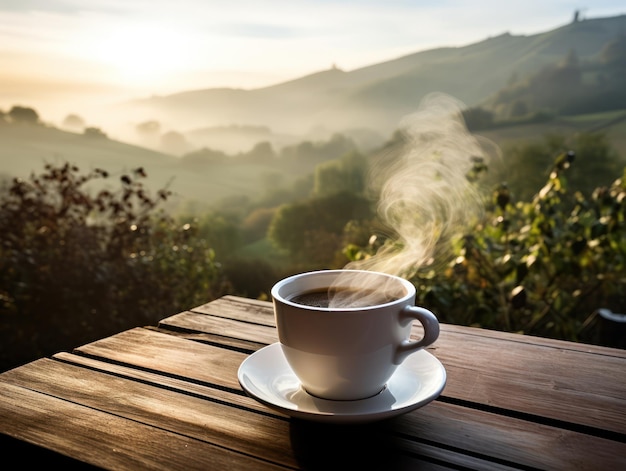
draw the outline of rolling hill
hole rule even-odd
[[[263,166],[248,162],[244,165],[213,166],[201,172],[181,164],[181,160],[176,157],[103,137],[97,138],[61,130],[43,125],[11,124],[0,124],[0,180],[14,177],[27,178],[31,173],[40,174],[48,163],[58,165],[68,162],[77,166],[83,174],[98,167],[112,174],[105,184],[113,188],[118,188],[118,177],[142,166],[148,175],[144,185],[153,192],[166,187],[174,193],[170,203],[170,209],[176,209],[190,201],[210,205],[223,198],[247,196],[254,197],[260,190],[260,178],[268,170]]]
[[[424,51],[351,71],[333,68],[269,87],[251,90],[222,88],[190,91],[166,96],[156,96],[127,103],[123,106],[146,119],[155,119],[177,124],[178,129],[199,128],[205,126],[242,125],[267,126],[275,133],[305,135],[313,129],[325,128],[331,132],[354,128],[369,128],[384,136],[390,134],[403,116],[416,110],[423,96],[434,91],[450,94],[470,106],[476,106],[486,101],[513,80],[520,80],[535,74],[548,65],[558,63],[574,51],[581,62],[594,61],[608,43],[626,32],[626,15],[608,18],[587,19],[570,23],[544,33],[526,36],[505,34],[462,47],[450,47]]]
[[[191,150],[204,147],[222,150],[231,155],[248,150],[261,141],[270,142],[276,148],[329,138],[335,132],[345,133],[365,151],[378,147],[391,137],[402,117],[416,110],[424,95],[436,91],[450,94],[470,106],[490,106],[508,93],[515,98],[533,98],[541,87],[537,80],[544,70],[562,62],[574,52],[584,72],[583,79],[600,77],[607,45],[626,35],[626,15],[611,18],[589,19],[569,24],[541,34],[524,36],[505,34],[463,47],[432,49],[351,71],[344,71],[334,68],[261,89],[214,89],[191,91],[168,96],[137,99],[116,109],[119,116],[131,109],[145,119],[173,123],[187,140]],[[191,201],[210,205],[230,197],[255,197],[265,190],[262,180],[279,176],[287,185],[311,170],[312,163],[289,168],[248,160],[221,165],[193,166],[171,154],[117,141],[113,138],[99,138],[46,126],[10,125],[0,121],[0,176],[24,176],[42,170],[45,163],[72,162],[85,171],[99,166],[115,175],[143,166],[149,175],[147,185],[154,190],[169,186],[179,204]],[[550,122],[521,124],[482,130],[480,134],[503,146],[534,139],[553,133],[569,136],[586,131],[603,130],[619,154],[626,159],[626,108],[574,116],[557,116]]]

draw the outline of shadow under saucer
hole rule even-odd
[[[391,418],[384,420],[360,424],[340,424],[317,422],[298,419],[291,419],[290,426],[290,438],[293,451],[300,466],[304,469],[318,469],[322,470],[337,469],[382,469],[386,470],[405,469],[416,469],[420,464],[401,446],[403,439],[393,431],[393,425],[397,418]]]

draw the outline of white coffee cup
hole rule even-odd
[[[371,397],[381,392],[397,368],[407,356],[433,343],[439,337],[439,324],[435,315],[427,309],[415,306],[415,286],[405,279],[383,273],[357,270],[324,270],[298,274],[276,282],[271,291],[279,340],[286,360],[308,393],[321,398],[335,400],[356,400]],[[314,300],[302,305],[302,294],[327,291],[331,286],[343,293],[347,288],[356,294],[357,307],[322,307]],[[410,340],[411,327],[415,319],[423,324],[424,334],[420,340]],[[374,300],[372,306],[367,299],[370,295],[379,296],[384,293],[388,295],[383,299]]]

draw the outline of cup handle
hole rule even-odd
[[[438,338],[440,330],[439,323],[435,315],[430,311],[421,307],[408,305],[401,310],[399,319],[401,323],[411,322],[416,319],[421,323],[424,329],[424,335],[420,340],[414,341],[407,339],[402,341],[402,343],[396,348],[395,363],[400,364],[408,355],[434,343]]]

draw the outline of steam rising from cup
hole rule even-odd
[[[444,261],[445,255],[436,249],[446,244],[440,244],[468,230],[481,214],[483,203],[481,191],[466,178],[473,166],[473,158],[482,158],[486,163],[497,149],[492,144],[473,135],[467,130],[462,114],[463,103],[447,95],[438,93],[426,96],[415,113],[407,116],[399,123],[404,143],[400,149],[379,157],[371,164],[369,184],[379,197],[378,211],[381,221],[390,228],[393,235],[373,256],[365,260],[350,263],[344,268],[382,272],[403,277],[409,277],[422,267]],[[366,289],[365,280],[339,279],[336,286]],[[331,302],[331,307],[347,307],[352,300],[336,297]],[[375,286],[370,288],[380,291],[383,287]]]

